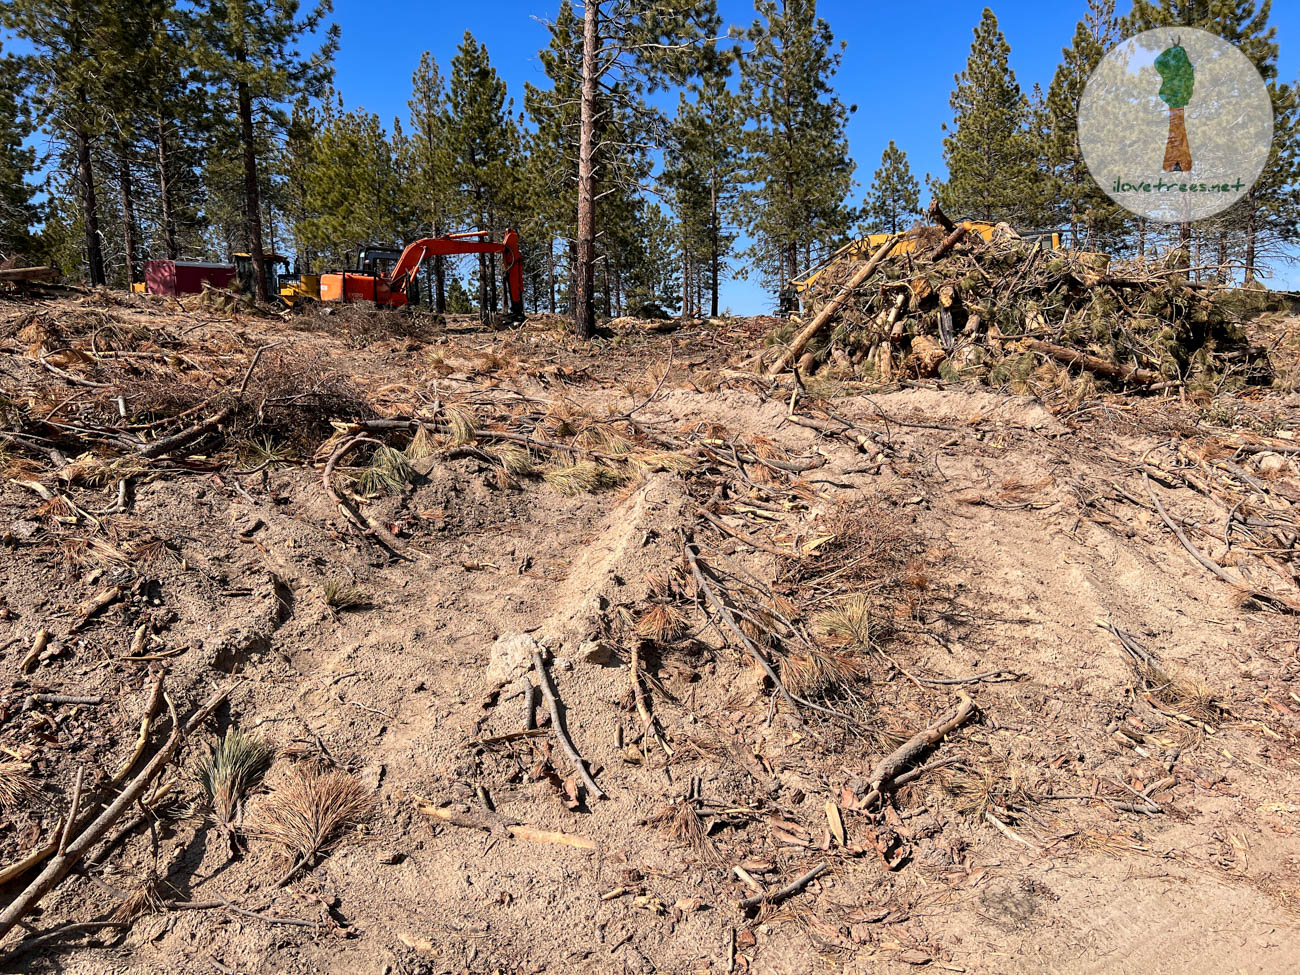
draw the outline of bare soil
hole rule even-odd
[[[802,389],[742,372],[771,321],[705,321],[660,334],[631,323],[585,347],[544,316],[510,333],[356,309],[285,319],[97,295],[0,300],[0,460],[0,785],[25,774],[35,789],[0,805],[0,870],[55,837],[82,768],[86,810],[113,797],[158,675],[182,719],[217,687],[232,686],[228,701],[184,746],[169,801],[117,829],[0,944],[2,972],[791,972],[837,971],[1082,972],[1293,971],[1300,949],[1300,588],[1296,575],[1300,400],[1281,389],[1213,399],[1102,396],[1079,402],[1059,372],[1024,395],[933,382],[875,389],[811,380]],[[277,887],[291,860],[259,827],[276,793],[306,766],[347,770],[374,796],[372,812]],[[395,492],[362,498],[363,531],[324,490],[323,464],[362,419],[428,416],[430,439]],[[264,737],[278,753],[247,801],[235,846],[215,824],[196,772],[210,745],[232,726]],[[607,798],[583,788],[539,704],[540,732],[526,734],[531,665],[521,633],[538,642],[574,741]],[[918,759],[931,768],[874,802],[870,773],[899,744],[953,712],[965,694],[978,710]],[[802,703],[793,709],[693,581],[692,552],[744,618],[740,626]],[[142,884],[157,898],[128,923],[24,943],[65,923],[104,921]],[[138,449],[214,413],[223,402],[233,410],[220,425],[160,458],[141,460]],[[584,491],[561,474],[580,456],[622,473]],[[740,908],[824,863],[825,873],[780,902]],[[523,430],[538,472],[507,471],[505,447]],[[332,475],[336,487],[366,467],[364,443]],[[1154,657],[1159,670],[1136,668],[1115,630]],[[165,706],[149,729],[148,754],[172,732]],[[77,607],[114,585],[121,597],[87,617]],[[1170,530],[1170,522],[1233,582],[1211,573]],[[0,905],[19,895],[39,867],[0,886]],[[45,656],[22,669],[40,629],[52,633]],[[41,703],[40,693],[103,698],[100,704]],[[370,437],[409,449],[410,429]],[[328,605],[344,586],[356,605]]]

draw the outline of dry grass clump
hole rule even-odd
[[[995,762],[979,767],[956,765],[940,770],[937,777],[941,787],[952,799],[955,811],[973,820],[983,820],[987,812],[1002,817],[1006,811],[1022,809],[1034,801],[1032,795],[1022,786],[1017,771],[1005,762]]]
[[[545,480],[565,495],[575,495],[594,492],[623,483],[628,478],[625,473],[590,460],[584,460],[570,466],[547,471],[544,475]]]
[[[231,728],[216,744],[201,765],[199,776],[202,785],[211,802],[214,816],[222,825],[234,825],[242,819],[243,805],[248,792],[260,782],[269,768],[276,750],[262,739]]]
[[[873,602],[866,593],[854,593],[840,599],[829,607],[816,613],[813,618],[813,623],[816,628],[830,637],[856,649],[867,650],[872,646],[874,628],[873,619]]]
[[[414,436],[408,444],[404,452],[409,461],[417,461],[435,455],[437,448],[434,437],[425,426],[421,425]]]
[[[112,914],[114,920],[128,922],[145,915],[162,913],[165,909],[164,901],[158,892],[156,879],[150,878],[138,883],[130,893],[117,904]]]
[[[353,481],[354,490],[362,497],[371,498],[383,495],[400,493],[415,474],[409,457],[403,452],[382,444],[376,449],[369,466],[356,476]]]
[[[340,577],[333,577],[326,580],[322,587],[322,592],[326,605],[332,610],[339,612],[355,609],[362,609],[372,604],[364,589]]]
[[[506,444],[494,448],[491,452],[501,463],[504,469],[509,475],[517,477],[527,477],[536,474],[536,464],[530,452],[522,447]]]
[[[793,694],[802,698],[813,699],[839,696],[866,675],[861,658],[855,654],[805,650],[795,650],[779,658],[781,682]]]
[[[337,840],[341,833],[362,823],[373,809],[373,799],[363,785],[352,775],[340,770],[323,771],[312,768],[299,768],[293,778],[285,785],[273,791],[259,807],[257,813],[257,835],[281,846],[293,857],[296,867],[307,863]]]
[[[28,763],[13,759],[0,759],[0,809],[4,809],[30,799],[38,793],[36,782],[30,774],[30,767]]]
[[[451,406],[443,408],[443,416],[447,424],[451,446],[460,446],[471,442],[477,437],[477,431],[474,422],[473,414],[466,410]]]
[[[686,615],[673,606],[657,602],[639,616],[635,625],[635,630],[640,637],[659,643],[671,643],[681,638],[688,629],[688,621]]]
[[[672,805],[661,807],[647,819],[647,823],[665,829],[674,840],[691,848],[707,863],[721,863],[723,858],[708,835],[700,816],[688,799],[683,798]]]
[[[1220,720],[1223,715],[1221,696],[1217,690],[1207,684],[1189,677],[1172,675],[1156,663],[1137,663],[1135,667],[1146,689],[1153,699],[1171,711],[1187,716],[1206,724]]]

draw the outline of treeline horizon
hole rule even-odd
[[[845,132],[850,113],[833,86],[844,48],[811,0],[756,0],[750,26],[724,28],[714,0],[663,0],[653,15],[624,0],[559,5],[539,57],[546,83],[509,92],[483,41],[466,32],[448,65],[425,52],[412,76],[407,115],[388,124],[332,87],[340,33],[327,0],[303,11],[295,0],[140,0],[128,6],[100,0],[6,0],[0,24],[32,46],[33,54],[0,56],[0,258],[48,262],[89,283],[123,287],[142,280],[143,262],[154,257],[230,260],[234,253],[285,254],[310,271],[342,269],[366,244],[395,244],[467,229],[521,233],[528,309],[572,313],[580,335],[590,335],[596,314],[718,314],[723,282],[756,274],[775,298],[796,275],[857,235],[906,229],[922,218],[922,184],[892,139],[855,206],[856,169]],[[931,198],[952,217],[1008,222],[1019,230],[1060,230],[1067,246],[1142,258],[1183,247],[1198,275],[1250,285],[1290,258],[1300,216],[1297,86],[1278,79],[1278,41],[1269,0],[1226,3],[1139,0],[1121,17],[1113,0],[1087,0],[1048,87],[1022,88],[1009,64],[1010,49],[989,7],[974,26],[969,61],[954,75],[950,118],[935,120],[948,177],[923,179]],[[1077,140],[1077,107],[1089,74],[1113,43],[1142,30],[1169,25],[1204,28],[1237,45],[1259,70],[1273,99],[1276,139],[1266,170],[1244,200],[1216,218],[1187,225],[1150,225],[1114,204],[1088,175]],[[425,292],[437,310],[496,309],[502,300],[490,257],[462,264],[430,261]],[[29,144],[37,131],[48,138],[48,157]]]

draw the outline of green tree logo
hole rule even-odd
[[[1169,127],[1163,166],[1164,172],[1189,172],[1193,165],[1185,127],[1184,108],[1192,99],[1195,80],[1194,69],[1185,49],[1177,43],[1162,52],[1155,60],[1154,64],[1162,79],[1159,97],[1169,108]]]

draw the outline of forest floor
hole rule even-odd
[[[81,777],[75,838],[126,782],[141,779],[142,795],[0,945],[0,971],[69,973],[804,972],[1291,972],[1300,950],[1300,440],[1300,320],[1268,319],[1281,388],[1215,397],[1106,395],[1079,403],[1052,382],[1023,395],[933,382],[869,389],[849,382],[772,380],[742,370],[774,322],[762,318],[698,322],[661,334],[627,321],[585,346],[544,315],[511,332],[352,308],[279,319],[134,295],[0,298],[0,871],[56,843]],[[207,799],[198,769],[230,727],[264,738],[276,755],[222,816]],[[307,787],[343,777],[360,789],[356,812],[295,847],[285,810],[325,814]],[[214,691],[225,695],[155,778],[147,761]],[[596,788],[566,752],[534,687],[539,662]],[[11,904],[42,869],[38,862],[0,887],[0,905]],[[920,731],[947,723],[899,765],[881,761]]]

